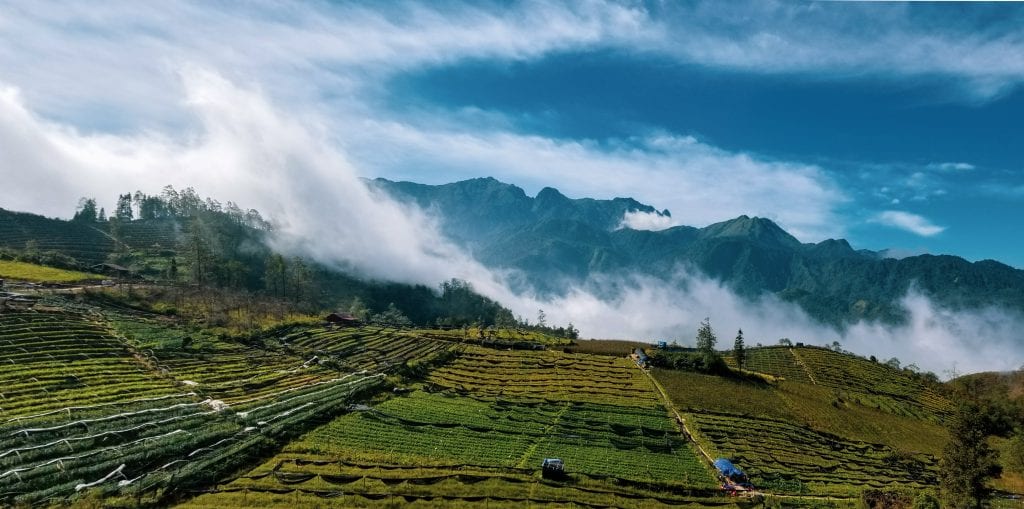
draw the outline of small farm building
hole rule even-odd
[[[335,312],[327,315],[324,320],[329,324],[344,326],[359,326],[361,323],[359,319],[352,315],[347,313],[341,313]]]

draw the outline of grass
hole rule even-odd
[[[68,283],[90,280],[100,280],[106,277],[101,275],[49,267],[17,261],[0,260],[0,279],[8,279],[35,282]]]

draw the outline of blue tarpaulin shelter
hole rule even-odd
[[[719,458],[712,462],[721,475],[734,481],[745,481],[746,477],[745,473],[733,464],[730,460],[723,458]]]

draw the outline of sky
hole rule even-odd
[[[971,260],[995,259],[1024,268],[1024,206],[1024,6],[1008,4],[791,2],[587,2],[415,3],[252,3],[164,2],[157,6],[134,3],[0,2],[0,85],[7,100],[36,118],[85,135],[156,135],[187,140],[200,122],[184,103],[184,76],[196,69],[211,71],[241,86],[252,86],[291,111],[313,113],[361,175],[437,183],[490,175],[533,192],[550,185],[573,197],[630,197],[673,212],[673,224],[705,225],[744,214],[772,218],[807,243],[843,236],[856,247],[902,254],[949,252]],[[0,194],[5,206],[67,217],[75,203],[30,201],[11,186]]]
[[[695,324],[720,303],[723,317],[760,316],[764,338],[786,334],[787,327],[839,338],[868,352],[924,356],[927,339],[948,343],[934,369],[977,352],[973,366],[1016,367],[1023,359],[955,341],[951,330],[991,330],[996,347],[1011,339],[1016,321],[993,309],[970,315],[951,314],[910,293],[903,302],[914,317],[905,329],[886,330],[864,323],[848,331],[821,331],[796,310],[770,299],[750,308],[715,282],[684,273],[685,284],[636,280],[616,302],[599,302],[582,287],[557,304],[510,293],[502,278],[438,235],[437,219],[373,195],[358,177],[381,177],[437,184],[487,175],[519,186],[532,194],[549,185],[572,197],[629,197],[672,212],[671,221],[631,221],[637,227],[703,226],[745,214],[773,219],[805,243],[844,237],[856,248],[887,251],[894,256],[939,252],[1024,266],[1024,6],[1010,3],[539,1],[509,2],[75,2],[0,1],[0,207],[70,218],[79,197],[92,195],[110,210],[119,192],[193,186],[204,195],[253,207],[279,222],[282,245],[383,278],[424,283],[458,275],[524,313],[546,303],[551,319],[587,321],[594,333],[655,336]],[[613,309],[641,317],[624,330],[599,320]],[[690,303],[688,312],[659,307],[665,300]],[[898,341],[901,334],[915,338],[914,349]]]

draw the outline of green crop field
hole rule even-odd
[[[749,349],[744,368],[781,377],[787,381],[803,383],[833,389],[840,392],[842,399],[898,415],[930,420],[937,422],[951,410],[951,404],[931,387],[901,370],[897,370],[876,362],[818,347],[766,347]],[[735,361],[729,357],[726,361],[735,367]]]
[[[500,507],[527,504],[574,504],[582,506],[673,507],[732,506],[728,500],[713,496],[717,485],[708,469],[679,431],[643,374],[625,359],[554,352],[501,351],[469,346],[456,360],[434,371],[422,388],[349,413],[289,444],[281,454],[212,494],[201,496],[187,503],[185,507],[259,506],[287,493],[312,505],[318,497],[337,497],[341,505],[372,506],[400,502],[431,506],[486,502]],[[566,462],[569,478],[560,482],[541,479],[538,467],[544,457],[560,457]]]
[[[653,373],[680,411],[699,412],[707,409],[747,417],[787,420],[824,432],[856,440],[876,442],[901,450],[938,455],[947,437],[943,427],[937,423],[908,416],[901,416],[853,402],[839,400],[839,392],[833,389],[797,382],[782,382],[777,385],[758,384],[727,378],[677,371],[656,369]]]
[[[748,471],[756,487],[779,493],[856,497],[864,488],[923,488],[937,484],[938,457],[948,436],[940,423],[952,404],[924,382],[898,370],[860,358],[820,348],[751,348],[744,368],[778,377],[773,383],[660,369],[652,372],[677,409],[685,413],[690,430],[708,453],[728,457]]]
[[[878,488],[896,487],[923,488],[936,485],[938,461],[934,456],[902,452],[882,445],[847,440],[786,421],[706,413],[687,414],[687,420],[694,425],[696,438],[717,455],[728,457],[745,469],[756,486],[777,493],[826,495],[856,497],[865,487]]]
[[[0,260],[0,279],[8,279],[35,282],[43,282],[66,283],[88,280],[99,280],[105,277],[100,275],[43,266],[29,263],[5,260]]]

